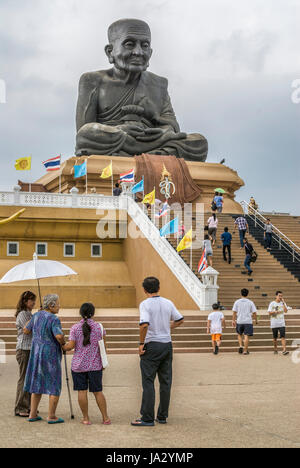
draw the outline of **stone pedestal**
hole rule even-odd
[[[193,180],[202,190],[201,195],[192,204],[204,203],[205,207],[205,211],[210,211],[211,204],[214,194],[214,189],[220,187],[227,191],[224,197],[224,213],[242,213],[242,209],[239,203],[235,202],[235,192],[241,188],[244,184],[243,180],[238,176],[237,172],[224,165],[212,163],[191,162],[187,161],[187,165]],[[99,178],[103,169],[113,162],[113,184],[119,181],[120,174],[136,168],[136,163],[135,158],[111,156],[90,156],[88,159],[88,193],[100,193],[106,195],[112,195],[112,178],[106,179]],[[86,178],[74,179],[74,165],[84,161],[87,157],[78,158],[73,156],[62,164],[61,173],[61,180],[62,192],[69,193],[74,186],[82,193],[86,193]],[[59,171],[48,173],[36,182],[42,184],[48,192],[59,192]]]

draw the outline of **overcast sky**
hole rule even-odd
[[[210,148],[208,162],[219,162],[225,156],[227,165],[236,170],[245,182],[245,187],[237,193],[237,200],[248,199],[253,194],[263,210],[289,212],[300,215],[299,203],[296,189],[299,183],[300,105],[292,102],[292,83],[300,77],[299,45],[300,41],[300,0],[142,0],[12,0],[0,0],[0,79],[5,81],[7,88],[6,104],[0,103],[0,155],[1,163],[0,186],[14,185],[19,175],[28,181],[28,173],[17,173],[14,168],[15,158],[32,154],[33,159],[32,182],[43,174],[42,161],[61,153],[65,159],[73,155],[75,143],[75,110],[79,77],[85,71],[109,68],[104,48],[107,42],[106,31],[110,23],[125,16],[147,20],[152,28],[154,52],[149,70],[169,78],[169,90],[182,131],[202,133],[208,138]]]

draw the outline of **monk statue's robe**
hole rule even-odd
[[[205,138],[199,134],[187,134],[181,132],[174,112],[168,92],[168,80],[149,72],[142,72],[135,83],[127,84],[123,81],[115,79],[113,75],[113,69],[87,73],[81,77],[79,88],[79,95],[77,107],[77,136],[76,155],[107,155],[130,156],[146,153],[151,154],[172,155],[193,161],[205,161],[207,157],[208,146]],[[133,134],[127,130],[132,126],[139,127],[141,133]]]

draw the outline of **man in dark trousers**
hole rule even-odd
[[[144,279],[143,286],[147,299],[140,304],[140,343],[139,352],[141,359],[140,364],[142,377],[143,393],[141,411],[141,417],[130,424],[138,427],[155,425],[155,388],[154,384],[156,376],[158,375],[160,386],[160,403],[156,421],[161,424],[166,424],[168,416],[170,401],[172,381],[172,371],[173,351],[171,335],[171,330],[178,327],[184,323],[184,317],[178,311],[172,302],[159,296],[160,286],[159,279],[152,277]]]
[[[224,261],[226,261],[227,263],[227,258],[226,251],[228,252],[228,263],[231,264],[231,248],[232,236],[229,232],[229,231],[228,227],[225,227],[224,230],[223,235],[222,233],[221,238],[223,245],[223,255]]]
[[[253,271],[251,268],[251,263],[252,255],[254,251],[252,244],[249,243],[247,238],[244,238],[244,244],[246,257],[245,258],[244,264],[245,268],[248,270],[248,274],[250,277],[253,272]]]

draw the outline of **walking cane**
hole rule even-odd
[[[66,353],[64,350],[63,355],[64,353],[65,366],[66,378],[68,393],[71,416],[71,419],[74,420],[75,418],[74,413],[73,415],[73,410],[71,396],[69,381],[67,365],[67,360]]]

